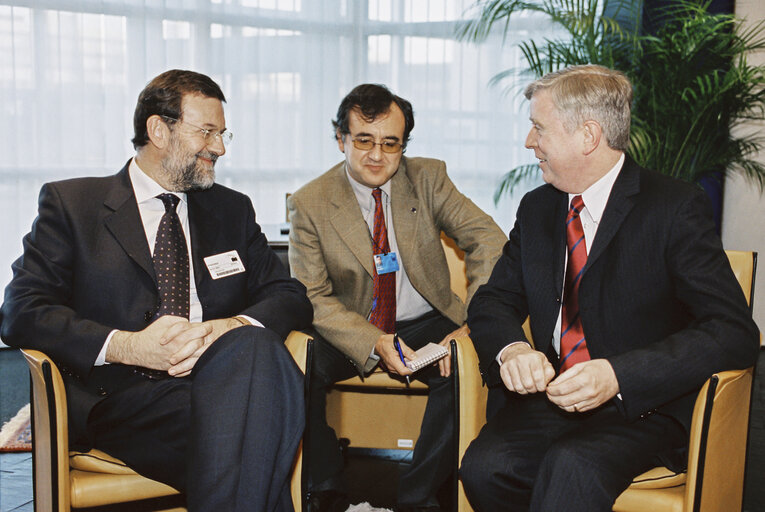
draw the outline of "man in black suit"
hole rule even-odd
[[[504,384],[508,402],[493,415],[464,455],[460,472],[468,498],[476,510],[607,511],[632,478],[660,462],[676,468],[684,464],[694,398],[705,380],[714,372],[751,366],[757,357],[758,333],[715,231],[709,204],[702,190],[642,168],[624,154],[629,141],[631,86],[624,74],[597,66],[577,66],[549,74],[526,88],[532,126],[525,145],[534,151],[547,184],[527,194],[520,203],[514,228],[488,283],[478,290],[470,306],[468,320],[484,379],[490,386]],[[528,315],[534,344],[532,348],[520,327]]]
[[[70,438],[74,445],[101,449],[121,459],[140,473],[185,491],[190,510],[293,510],[289,490],[290,471],[304,424],[302,377],[282,341],[291,330],[309,327],[313,314],[303,286],[290,277],[266,243],[248,197],[214,183],[214,166],[231,137],[225,126],[222,91],[209,77],[190,71],[170,70],[153,79],[140,94],[134,118],[136,156],[111,177],[75,179],[46,184],[40,193],[38,218],[24,241],[24,253],[13,265],[14,276],[4,295],[2,337],[8,345],[44,351],[56,361],[65,378],[69,411]]]

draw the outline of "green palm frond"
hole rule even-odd
[[[518,45],[528,67],[503,71],[492,77],[491,84],[505,83],[518,76],[538,77],[569,65],[593,63],[624,71],[634,84],[634,96],[629,153],[642,165],[691,182],[713,173],[739,171],[762,189],[765,185],[765,167],[754,159],[765,147],[763,138],[740,129],[743,122],[765,119],[765,66],[749,64],[746,55],[765,48],[765,19],[746,27],[733,15],[708,13],[709,0],[679,0],[663,7],[655,13],[658,28],[654,34],[640,34],[640,21],[633,2],[626,0],[478,0],[471,11],[470,19],[459,26],[458,38],[475,41],[484,41],[493,30],[501,30],[505,42],[520,12],[537,13],[547,18],[562,36],[525,40]],[[495,195],[495,201],[522,181],[538,173],[537,165],[525,165],[512,170],[503,177]],[[619,20],[626,20],[628,29]]]
[[[538,164],[525,164],[512,169],[502,176],[494,194],[494,202],[496,206],[501,199],[507,192],[511,191],[514,187],[523,182],[532,182],[537,178],[539,170]]]

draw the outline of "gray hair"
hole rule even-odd
[[[630,123],[630,114],[632,98],[632,86],[629,80],[622,72],[596,65],[579,65],[565,68],[548,74],[528,85],[523,93],[529,101],[535,93],[542,90],[549,90],[554,105],[561,115],[564,128],[570,132],[588,120],[594,120],[600,124],[609,147],[616,150],[626,151],[629,143]]]

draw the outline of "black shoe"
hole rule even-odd
[[[309,492],[307,501],[308,505],[308,512],[345,512],[351,505],[348,495],[344,492],[337,490],[326,490]]]

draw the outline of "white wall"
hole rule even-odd
[[[750,250],[759,251],[759,266],[756,277],[754,307],[754,317],[761,331],[765,330],[765,194],[760,191],[758,186],[737,175],[726,179],[723,207],[722,232],[723,243],[726,249]],[[736,0],[736,14],[750,23],[765,19],[765,3],[761,0]],[[750,63],[761,64],[765,61],[765,52],[759,52],[750,56]],[[762,132],[765,128],[764,122],[754,124],[750,129]],[[758,159],[765,163],[765,152],[761,152]]]

